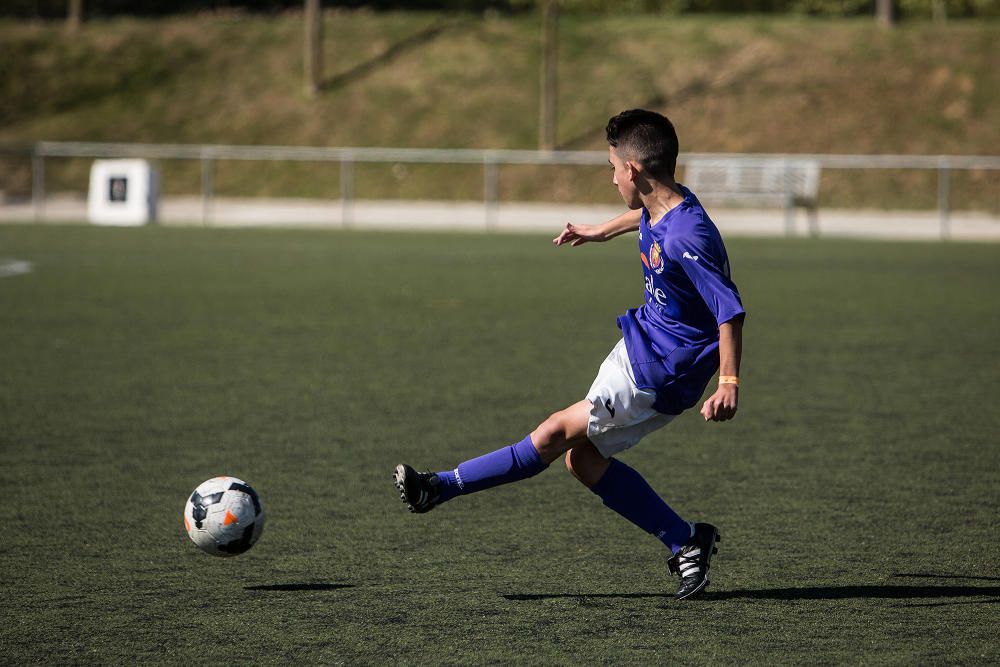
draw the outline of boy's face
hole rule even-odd
[[[639,197],[639,192],[635,182],[637,171],[633,162],[623,160],[614,147],[609,146],[609,162],[612,167],[613,177],[612,179],[626,205],[632,210],[642,208],[642,203]]]

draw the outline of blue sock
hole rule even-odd
[[[612,459],[608,469],[595,486],[591,490],[602,499],[605,505],[642,529],[656,537],[675,553],[679,551],[691,536],[691,526],[672,510],[649,485],[637,471],[616,459]]]
[[[518,443],[462,463],[454,470],[437,473],[441,481],[439,502],[444,502],[459,495],[472,493],[510,482],[518,481],[536,475],[547,467],[538,454],[529,435]]]

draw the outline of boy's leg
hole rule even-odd
[[[618,459],[604,457],[592,442],[588,441],[582,445],[575,447],[566,454],[565,462],[568,470],[603,501],[605,505],[658,539],[674,553],[679,552],[689,540],[692,534],[692,525],[683,519],[659,496],[639,473]]]
[[[590,402],[581,401],[563,410],[554,413],[520,442],[464,462],[451,470],[434,473],[419,473],[404,464],[397,466],[394,479],[402,500],[416,513],[426,512],[441,503],[460,495],[465,495],[537,475],[573,446],[586,442]]]
[[[418,473],[406,465],[397,466],[395,478],[401,497],[414,512],[427,512],[438,504],[456,496],[527,478],[539,473],[564,452],[569,471],[601,498],[605,505],[658,539],[671,550],[670,569],[682,578],[676,597],[682,599],[697,595],[708,583],[707,571],[719,532],[709,524],[690,524],[679,517],[656,493],[639,473],[622,462],[602,454],[588,437],[589,422],[594,402],[586,399],[552,415],[520,442],[461,464],[454,470],[437,473]]]
[[[520,442],[459,464],[455,469],[431,474],[397,468],[396,483],[402,498],[416,512],[426,511],[453,498],[534,476],[546,468],[552,462],[568,451],[567,467],[582,481],[610,508],[659,539],[676,553],[691,536],[691,525],[679,517],[653,490],[638,472],[617,460],[604,458],[588,438],[588,427],[593,407],[593,401],[582,400],[550,416]],[[424,475],[425,486],[417,483],[416,475]],[[407,488],[408,476],[412,482],[412,489]]]
[[[520,442],[459,464],[454,470],[436,473],[441,481],[440,502],[444,502],[456,496],[469,494],[536,475],[573,446],[586,441],[587,419],[590,404],[586,401],[581,401],[550,416]]]
[[[394,481],[402,499],[413,513],[422,513],[457,496],[530,477],[542,471],[553,461],[567,451],[587,443],[592,411],[596,405],[589,394],[587,398],[551,415],[520,442],[465,462],[450,471],[419,473],[409,466],[402,463],[395,468]],[[628,361],[624,340],[620,340],[602,364],[595,385],[600,384],[613,393],[617,391],[634,392],[636,388],[627,368]],[[632,402],[629,398],[623,398],[626,405]],[[611,378],[610,383],[601,378]]]
[[[668,561],[670,571],[682,577],[675,598],[685,599],[699,594],[709,583],[708,572],[712,555],[716,552],[716,542],[720,540],[718,530],[709,523],[690,524],[682,519],[664,502],[638,473],[617,459],[606,458],[593,443],[589,442],[571,449],[566,456],[566,464],[569,471],[602,499],[606,505],[636,525],[658,538],[671,550],[673,555]]]
[[[653,407],[658,396],[650,389],[637,386],[624,338],[617,343],[602,364],[584,402],[586,409],[586,438],[569,450],[566,459],[567,468],[611,509],[660,540],[676,554],[691,536],[691,526],[677,515],[656,493],[638,472],[612,457],[636,444],[646,436],[668,424],[675,416],[660,413]]]

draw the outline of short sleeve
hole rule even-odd
[[[731,279],[728,258],[720,237],[707,232],[700,233],[695,232],[673,239],[670,245],[669,257],[680,265],[693,284],[719,325],[745,314],[740,295],[736,286]]]

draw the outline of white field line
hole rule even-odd
[[[0,278],[26,274],[32,271],[34,267],[32,263],[28,261],[4,258],[0,260]]]

